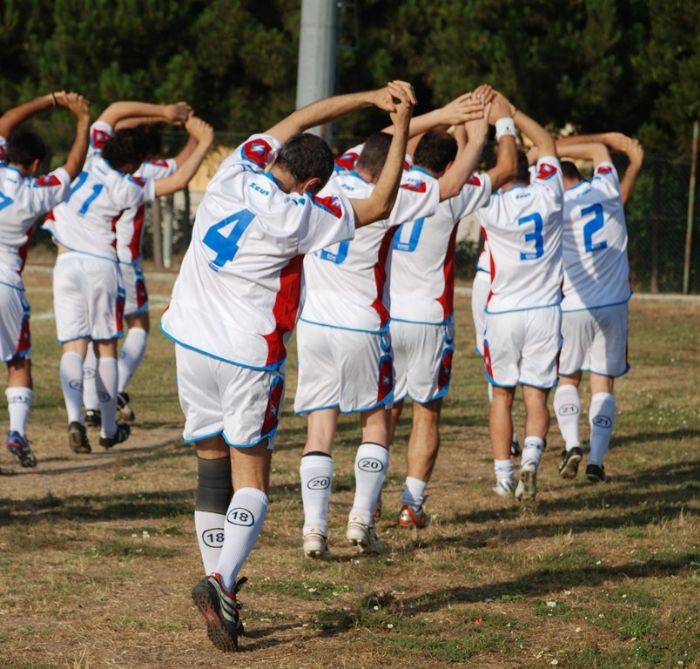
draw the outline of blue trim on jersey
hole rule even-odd
[[[7,170],[12,170],[18,173],[23,180],[28,178],[21,171],[21,170],[13,165],[4,163]]]
[[[219,430],[209,434],[201,436],[194,437],[189,439],[183,439],[184,444],[190,445],[195,444],[201,441],[219,436],[223,434],[223,430]]]
[[[324,410],[332,408],[339,408],[339,403],[335,403],[330,405],[320,406],[314,407],[306,409],[298,409],[300,410],[295,409],[294,412],[297,415],[306,415],[312,412]]]
[[[86,335],[82,335],[66,339],[62,339],[56,338],[57,343],[62,344],[67,343],[81,339],[86,339],[93,342],[98,341],[105,341],[107,342],[120,339],[124,337],[124,333],[123,331],[108,339],[103,338],[97,339],[88,334]]]
[[[583,178],[579,180],[579,182],[569,187],[564,189],[565,191],[566,192],[571,191],[580,186],[586,184],[590,184],[590,181],[587,180]]]
[[[109,257],[88,252],[70,247],[53,234],[51,230],[48,228],[46,222],[39,228],[51,234],[52,240],[55,244],[59,244],[63,246],[71,252],[90,257],[106,260],[118,264],[119,262],[115,252],[115,257]],[[58,258],[60,258],[64,254],[59,254]]]
[[[302,317],[300,317],[299,320],[307,323],[316,325],[321,327],[325,327],[350,331],[357,332],[362,332],[370,334],[385,334],[389,329],[389,320],[386,326],[379,330],[369,330],[336,325],[327,324],[309,320]]]
[[[19,353],[15,353],[8,358],[5,358],[2,362],[9,363],[15,360],[20,360],[22,359],[27,360],[31,358],[31,347],[25,351]]]
[[[253,442],[245,444],[240,444],[234,443],[229,441],[226,436],[225,431],[222,431],[222,437],[227,445],[232,448],[253,448],[257,446],[263,442],[267,440],[273,440],[275,436],[277,431],[277,427],[276,427],[265,435]]]
[[[558,385],[558,378],[553,385],[549,386],[541,386],[523,381],[520,378],[518,381],[518,385],[524,385],[542,390],[550,390],[554,388]]]
[[[12,288],[20,292],[26,292],[26,290],[23,285],[21,286],[17,286],[0,280],[0,285],[4,285],[8,287]]]
[[[559,372],[559,377],[566,376],[572,376],[580,372],[585,372],[594,374],[605,377],[614,379],[623,376],[629,372],[631,368],[631,366],[627,361],[625,370],[619,374],[611,374],[603,373],[592,370],[589,368],[581,368],[573,372]]]
[[[433,179],[437,178],[430,172],[424,168],[421,167],[416,165],[412,165],[407,171],[408,172],[417,171],[425,174]]]
[[[348,175],[351,176],[355,177],[361,180],[363,183],[370,184],[370,182],[368,181],[363,177],[355,170],[348,171]]]
[[[393,388],[382,401],[375,404],[369,407],[347,410],[341,410],[340,413],[344,415],[348,415],[358,413],[362,413],[374,410],[378,408],[383,407],[394,402],[393,393]]]
[[[496,312],[488,310],[488,305],[484,308],[484,313],[494,315],[498,315],[532,310],[549,308],[560,307],[561,301],[547,305],[544,305],[529,307],[518,309],[514,309],[502,311],[496,311]]]
[[[448,385],[434,396],[432,398],[425,400],[419,400],[413,397],[409,392],[404,395],[404,399],[406,396],[410,397],[413,402],[423,405],[443,398],[446,396],[449,389],[449,382]]]
[[[390,317],[389,322],[389,327],[392,321],[421,325],[427,325],[439,327],[440,326],[449,325],[453,320],[453,312],[447,318],[442,321],[438,322],[433,322],[412,320]]]
[[[210,353],[191,345],[184,343],[163,329],[162,321],[159,325],[160,332],[168,339],[184,348],[225,363],[248,369],[259,371],[278,371],[284,364],[286,357],[279,361],[273,365],[265,366],[254,366],[220,357],[214,354]]]
[[[272,181],[278,188],[282,189],[279,181],[271,172],[267,171],[260,171],[253,169],[250,170],[265,177]]]
[[[147,301],[143,306],[135,310],[123,314],[123,318],[127,318],[139,315],[148,312],[149,308],[149,302]]]
[[[618,302],[603,305],[591,307],[585,307],[573,309],[566,309],[562,306],[562,313],[570,313],[584,311],[590,311],[605,308],[623,305],[624,304],[628,304],[632,296],[631,292],[629,296],[626,300]]]
[[[490,270],[480,267],[478,263],[477,262],[476,267],[477,272],[481,272],[485,273],[490,274]]]
[[[483,374],[489,384],[496,387],[502,388],[513,389],[517,387],[518,383],[514,385],[506,385],[497,383],[489,373],[484,368]]]

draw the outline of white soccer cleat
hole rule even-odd
[[[515,491],[515,498],[522,500],[534,500],[537,494],[537,466],[532,464],[521,467],[520,478]]]
[[[319,560],[326,560],[330,559],[330,553],[328,549],[327,537],[320,533],[315,531],[310,531],[303,536],[303,550],[306,557]]]
[[[514,495],[516,487],[516,481],[512,478],[510,479],[498,479],[494,487],[492,488],[493,492],[502,497],[511,497]]]
[[[374,527],[363,523],[356,517],[352,516],[349,520],[347,528],[346,537],[351,544],[360,548],[360,552],[366,554],[379,554],[384,552],[388,549],[383,542],[377,537]]]

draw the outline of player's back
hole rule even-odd
[[[583,180],[564,192],[563,259],[564,273],[562,309],[568,311],[614,305],[627,302],[631,294],[629,283],[629,268],[627,256],[627,231],[617,172],[610,162],[597,164],[591,182]]]
[[[499,313],[558,305],[561,299],[562,261],[562,200],[563,186],[559,161],[555,158],[543,158],[538,163],[536,174],[530,185],[518,185],[492,195],[489,204],[477,213],[485,230],[491,257],[491,288],[486,309],[490,313]]]

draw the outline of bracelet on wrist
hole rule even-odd
[[[54,108],[55,107],[58,105],[56,97],[54,91],[53,93],[52,91],[51,96]]]
[[[496,133],[496,140],[498,141],[504,136],[511,136],[515,137],[517,133],[513,119],[510,117],[502,117],[496,121],[495,125]]]

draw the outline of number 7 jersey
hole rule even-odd
[[[484,231],[491,257],[490,263],[491,287],[486,306],[486,313],[500,313],[555,306],[561,303],[562,261],[562,219],[563,185],[561,167],[556,157],[544,157],[538,161],[536,171],[529,186],[520,185],[493,194],[489,204],[476,212]]]
[[[617,172],[611,163],[603,162],[596,166],[591,182],[583,180],[576,185],[567,189],[564,194],[564,214],[563,247],[564,273],[562,311],[572,311],[610,306],[626,303],[631,295],[627,249],[627,231]]]

